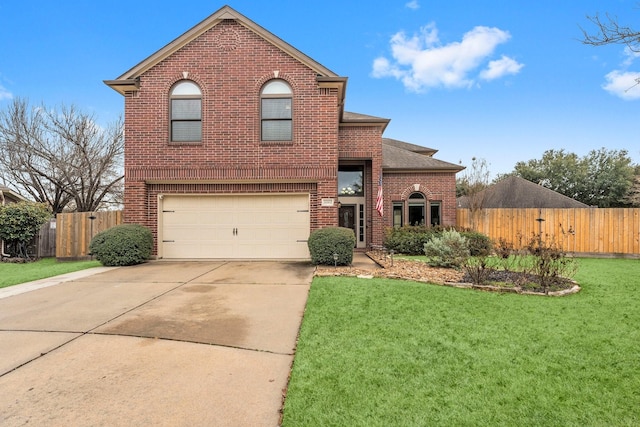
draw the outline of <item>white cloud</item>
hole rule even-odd
[[[491,56],[497,46],[509,40],[510,33],[494,27],[477,26],[463,36],[462,41],[442,45],[438,37],[438,32],[434,23],[421,28],[419,33],[409,37],[403,32],[396,33],[390,40],[391,53],[393,62],[381,56],[374,61],[372,75],[377,78],[392,77],[402,81],[409,90],[419,92],[434,87],[459,88],[471,87],[474,83],[476,71],[487,58]],[[493,79],[505,74],[516,74],[523,65],[505,56],[486,69],[483,73],[485,79]]]
[[[0,86],[0,101],[7,99],[12,99],[14,95],[1,85]]]
[[[524,65],[519,63],[513,59],[504,55],[498,60],[490,61],[487,68],[480,73],[480,78],[487,80],[493,80],[508,75],[517,74],[521,70]]]
[[[614,70],[606,75],[605,78],[607,82],[601,87],[611,94],[626,100],[633,100],[640,99],[640,72],[625,72],[618,70]]]
[[[636,59],[640,58],[640,52],[633,52],[629,47],[625,47],[623,52],[624,58],[620,65],[620,69],[614,70],[605,75],[606,82],[601,87],[611,94],[625,100],[635,100],[640,99],[640,72],[626,71],[633,64]]]
[[[410,9],[415,10],[419,9],[420,7],[418,0],[412,0],[405,4],[406,7]]]
[[[624,48],[624,52],[623,53],[626,58],[622,63],[623,66],[630,66],[633,62],[636,59],[640,58],[640,52],[631,50],[628,46]]]

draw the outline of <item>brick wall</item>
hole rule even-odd
[[[320,207],[321,198],[335,198],[337,189],[338,137],[338,95],[336,90],[319,88],[313,71],[233,20],[225,20],[143,74],[140,79],[140,91],[125,97],[125,222],[143,224],[157,233],[157,193],[256,192],[308,191],[311,195],[311,228],[337,224],[337,207]],[[173,84],[184,78],[184,73],[202,89],[202,113],[203,141],[198,144],[170,144],[169,139],[169,93]],[[293,89],[293,142],[260,142],[260,90],[264,83],[275,77],[277,73],[278,78],[286,80]],[[230,185],[215,185],[222,180],[234,180],[256,184]],[[180,184],[176,181],[191,182],[202,181],[202,184]]]
[[[410,194],[416,191],[416,184],[419,192],[423,193],[428,201],[441,201],[442,225],[456,225],[456,215],[455,180],[455,173],[451,172],[434,173],[385,173],[384,178],[384,191],[385,213],[389,213],[384,217],[384,226],[389,227],[393,226],[391,212],[393,202],[407,201]],[[405,222],[407,213],[405,203]]]
[[[381,218],[376,210],[377,183],[382,172],[382,128],[378,126],[352,126],[342,125],[339,131],[339,160],[344,161],[365,161],[365,177],[364,175],[366,202],[368,207],[366,228],[367,232],[366,239],[370,245],[381,245],[384,234],[384,218]]]

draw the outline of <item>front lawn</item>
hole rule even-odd
[[[640,261],[615,259],[580,259],[576,278],[583,290],[565,298],[491,293],[387,279],[359,279],[347,277],[321,277],[314,280],[309,297],[284,409],[283,426],[335,425],[364,426],[484,425],[499,426],[621,426],[640,425]]]
[[[14,263],[0,262],[0,288],[63,274],[99,266],[102,265],[97,261],[85,261],[59,262],[54,258],[46,258],[34,262],[24,263]]]

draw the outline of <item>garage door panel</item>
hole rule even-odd
[[[309,194],[268,194],[270,195],[164,196],[162,208],[162,246],[161,255],[166,258],[207,258],[276,259],[280,258],[299,259],[308,259],[309,255],[306,241],[310,231]]]

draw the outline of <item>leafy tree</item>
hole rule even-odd
[[[579,157],[574,153],[568,153],[563,150],[549,150],[545,152],[540,160],[532,160],[516,163],[513,174],[541,185],[589,205],[595,205],[599,207],[619,207],[627,204],[626,200],[633,183],[634,169],[627,150],[609,150],[602,148],[598,150],[593,150],[583,157]]]
[[[35,201],[45,203],[56,213],[66,210],[87,211],[97,210],[110,203],[121,201],[124,140],[121,119],[105,128],[97,125],[92,115],[80,111],[73,106],[50,110],[45,107],[31,108],[25,100],[15,99],[6,109],[0,112],[0,160],[0,174],[7,185],[12,186],[20,193],[30,195]]]
[[[530,181],[544,186],[572,198],[579,200],[583,192],[585,191],[583,185],[586,178],[587,174],[584,164],[576,154],[572,153],[568,153],[563,150],[552,150],[546,150],[540,160],[530,160],[526,162],[517,162],[514,169],[514,174]]]
[[[640,207],[640,165],[635,165],[634,170],[634,176],[633,183],[624,201],[628,205],[634,207]]]
[[[24,258],[28,258],[26,247],[31,240],[37,235],[41,226],[51,217],[51,213],[45,204],[29,202],[21,202],[19,203],[0,206],[0,238],[17,249],[16,255]]]
[[[627,151],[623,150],[618,151],[614,150],[608,151],[603,148],[599,150],[594,150],[589,153],[585,160],[588,166],[589,178],[587,181],[587,192],[585,193],[583,202],[592,205],[596,205],[600,207],[619,207],[624,206],[626,198],[632,187],[634,176],[634,169]]]

